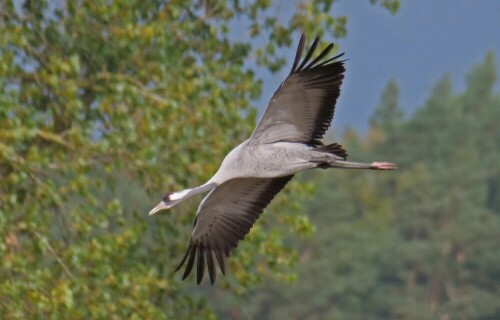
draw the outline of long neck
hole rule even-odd
[[[218,185],[214,182],[208,182],[200,186],[190,189],[186,189],[181,191],[175,192],[170,195],[170,199],[173,201],[180,202],[185,200],[195,195],[209,191],[216,187]]]
[[[202,193],[209,191],[215,188],[218,185],[214,182],[208,182],[198,187],[192,188],[193,189],[188,189],[188,197],[189,197]]]

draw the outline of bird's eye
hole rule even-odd
[[[171,191],[170,193],[168,193],[164,196],[163,201],[168,202],[170,201],[170,197],[172,193]]]

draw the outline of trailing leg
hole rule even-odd
[[[356,162],[341,160],[335,160],[330,163],[327,165],[331,168],[335,168],[358,169],[362,169],[385,170],[393,170],[398,168],[395,164],[387,162],[378,162],[366,163]]]

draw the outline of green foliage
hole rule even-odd
[[[299,253],[299,276],[294,291],[279,285],[271,285],[253,300],[252,312],[255,318],[360,319],[496,319],[500,317],[500,288],[498,284],[500,273],[500,214],[498,198],[500,187],[500,126],[500,95],[493,90],[496,79],[496,65],[492,54],[488,53],[484,61],[473,68],[467,77],[467,87],[463,93],[453,93],[451,81],[447,75],[436,85],[425,105],[405,121],[397,106],[397,85],[390,81],[373,118],[373,128],[364,140],[350,131],[342,141],[352,158],[394,161],[400,169],[394,172],[316,172],[312,178],[318,185],[314,201],[306,205],[317,228],[316,234]],[[383,126],[387,121],[395,118],[398,126]]]
[[[394,132],[398,125],[402,122],[403,116],[403,112],[398,103],[399,99],[399,89],[397,84],[394,80],[390,80],[387,85],[382,94],[381,100],[374,113],[370,120],[371,125],[373,129],[380,129],[388,135],[391,136]]]
[[[400,0],[371,0],[369,1],[373,4],[379,4],[389,10],[390,13],[394,15],[395,14],[396,14],[400,7]]]

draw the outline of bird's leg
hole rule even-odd
[[[395,164],[387,162],[380,162],[364,163],[356,162],[341,160],[336,160],[329,165],[334,168],[358,169],[362,169],[385,170],[393,170],[398,168]]]

